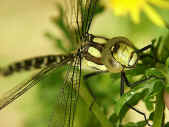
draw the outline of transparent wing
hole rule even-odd
[[[65,13],[66,17],[65,15],[65,19],[67,22],[68,26],[71,30],[75,30],[76,34],[75,35],[80,37],[80,39],[82,39],[86,37],[86,33],[88,33],[90,27],[94,14],[96,6],[96,4],[98,0],[63,0],[65,1],[64,6]]]
[[[73,127],[74,125],[74,118],[77,104],[79,95],[80,82],[81,70],[81,58],[78,56],[77,56],[68,68],[68,70],[65,76],[65,80],[64,85],[57,97],[57,103],[56,105],[54,115],[53,113],[52,118],[49,123],[49,127]]]
[[[38,82],[46,77],[47,77],[47,75],[51,72],[55,71],[58,67],[62,66],[72,59],[73,58],[69,57],[68,58],[64,60],[59,64],[55,63],[56,64],[51,64],[51,65],[43,69],[39,72],[33,76],[28,80],[20,84],[19,84],[5,93],[4,95],[0,97],[0,110],[15,100],[22,95],[31,88],[35,85],[39,83]]]

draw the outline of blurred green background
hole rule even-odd
[[[1,0],[0,3],[0,42],[1,46],[0,47],[0,60],[1,58],[0,66],[4,66],[9,63],[29,57],[50,54],[54,54],[58,51],[56,49],[48,39],[44,37],[44,33],[48,30],[59,34],[54,26],[50,21],[50,17],[55,15],[57,12],[55,6],[56,0],[35,0],[37,1],[32,0],[26,1],[28,0]],[[7,107],[1,112],[0,117],[0,127],[24,127],[24,120],[30,117],[32,115],[26,115],[33,113],[29,110],[31,105],[37,105],[38,108],[38,104],[35,99],[37,95],[36,91],[37,87],[34,87],[31,91],[27,93],[17,101]],[[30,73],[22,74],[5,78],[0,77],[0,94],[11,88],[17,84],[17,83],[22,81],[28,77],[30,77]]]
[[[56,34],[57,38],[62,35],[59,29],[57,28],[51,23],[50,18],[59,14],[55,5],[57,0],[35,0],[14,0],[16,1],[8,0],[1,0],[0,3],[0,62],[0,66],[4,66],[9,63],[26,58],[29,58],[35,56],[50,54],[62,53],[62,51],[54,46],[54,43],[44,36],[45,32],[49,31]],[[151,23],[147,17],[143,14],[141,14],[141,23],[137,25],[132,22],[129,17],[117,17],[113,15],[112,10],[107,9],[102,13],[95,17],[92,25],[90,31],[92,34],[105,36],[111,38],[115,36],[125,36],[129,38],[138,48],[144,47],[148,42],[154,38],[159,36],[164,35],[168,32],[166,29],[158,27]],[[32,124],[37,127],[38,121],[36,124],[36,120],[40,119],[41,111],[45,109],[39,101],[45,101],[46,97],[39,99],[39,91],[40,87],[36,86],[16,101],[8,106],[0,112],[0,126],[5,127],[22,127],[26,125],[33,126]],[[13,76],[5,78],[0,77],[0,95],[10,88],[14,86],[18,83],[31,76],[35,71],[31,72],[27,72],[20,74],[16,74]],[[169,15],[168,11],[156,8],[159,14],[169,23]],[[144,110],[141,103],[137,108]],[[101,93],[102,88],[101,84],[98,89]],[[135,120],[141,117],[136,115]],[[131,118],[127,117],[133,121],[133,114]],[[51,116],[46,116],[43,118],[48,118]],[[117,87],[116,93],[119,89]],[[102,79],[98,82],[102,82]],[[110,82],[112,80],[109,78]]]

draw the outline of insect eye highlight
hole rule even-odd
[[[128,62],[128,66],[133,66],[137,63],[138,59],[138,57],[136,53],[137,52],[132,52]]]
[[[120,44],[116,43],[115,43],[114,47],[113,45],[111,52],[112,50],[112,53],[117,53],[120,48]]]

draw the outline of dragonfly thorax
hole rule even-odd
[[[102,61],[105,66],[106,66],[109,71],[114,72],[119,72],[124,68],[130,68],[134,67],[138,60],[138,56],[137,55],[134,51],[135,51],[135,47],[132,44],[127,38],[123,37],[117,37],[110,39],[105,45],[102,52]]]

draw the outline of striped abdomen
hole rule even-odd
[[[15,72],[19,72],[25,70],[30,70],[34,68],[37,69],[39,69],[49,65],[53,63],[58,63],[58,64],[65,60],[66,59],[72,57],[69,55],[70,56],[66,55],[48,55],[46,56],[41,56],[28,59],[26,59],[22,61],[16,62],[4,68],[1,68],[0,72],[3,76],[7,76],[13,74]]]

